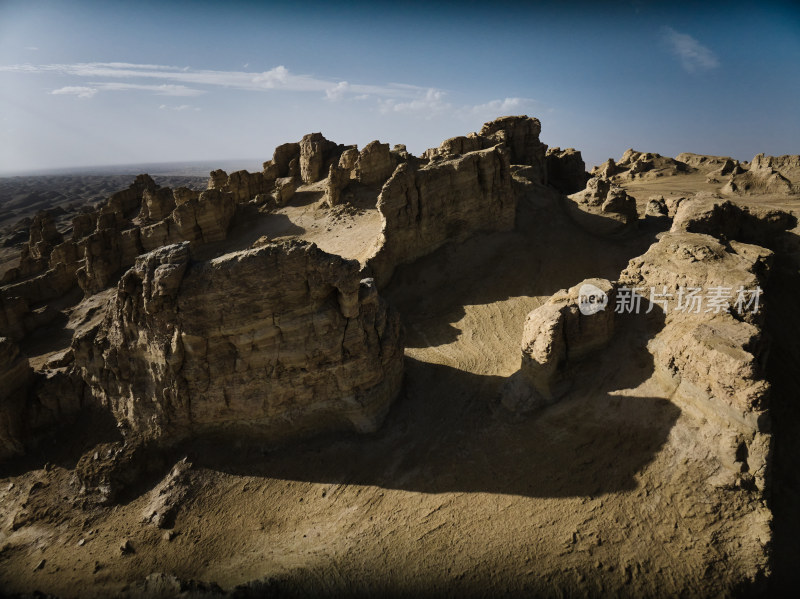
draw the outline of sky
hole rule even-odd
[[[800,152],[800,7],[792,3],[687,3],[635,1],[609,3],[537,2],[382,3],[256,2],[123,2],[0,0],[0,174],[103,165],[243,159],[252,171],[272,156],[273,147],[317,130],[338,143],[365,145],[372,140],[406,145],[416,155],[447,138],[479,130],[484,122],[510,113],[539,117],[544,144],[581,149],[588,168],[631,148],[673,156],[684,151],[750,159],[759,152],[776,155]]]

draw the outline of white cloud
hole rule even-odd
[[[345,81],[341,81],[334,86],[325,90],[325,94],[327,99],[332,101],[336,101],[341,99],[349,89],[349,84]]]
[[[526,106],[533,104],[533,101],[525,98],[513,97],[512,98],[496,99],[483,104],[476,105],[469,107],[469,111],[473,114],[493,113],[499,116],[506,116],[515,111],[524,110]]]
[[[420,114],[428,118],[446,111],[452,109],[452,105],[443,100],[447,92],[434,88],[428,88],[423,94],[411,100],[400,102],[394,99],[379,101],[380,110],[384,113],[394,112],[399,113],[413,113]]]
[[[298,92],[316,92],[323,93],[338,87],[343,82],[309,75],[294,74],[282,64],[262,73],[193,69],[189,67],[111,62],[35,65],[25,64],[0,66],[0,72],[37,73],[52,73],[80,78],[125,80],[136,82],[145,79],[166,81],[184,86],[198,85],[260,91],[275,90]],[[347,91],[339,90],[342,96],[349,94],[357,96],[366,94],[397,100],[414,100],[421,94],[426,94],[426,89],[414,85],[391,83],[385,85],[347,84]]]
[[[186,96],[188,97],[202,95],[205,91],[181,85],[169,84],[154,85],[113,82],[113,83],[92,83],[99,91],[148,91],[157,95],[172,96]]]
[[[159,109],[164,110],[171,110],[180,112],[185,111],[191,110],[196,111],[202,110],[198,107],[196,107],[191,105],[185,104],[175,106],[171,106],[164,104],[159,105]]]
[[[49,92],[53,95],[74,95],[81,98],[91,98],[99,91],[95,88],[82,86],[67,86]]]
[[[664,27],[664,36],[672,51],[679,58],[684,69],[691,73],[703,70],[709,70],[719,66],[719,60],[712,50],[703,45],[690,35],[678,32],[670,27]]]

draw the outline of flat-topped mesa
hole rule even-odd
[[[396,266],[413,261],[434,251],[446,243],[463,241],[477,231],[506,231],[514,228],[517,200],[512,188],[508,149],[501,144],[487,149],[471,152],[456,158],[432,162],[420,168],[412,161],[400,165],[382,188],[377,205],[383,221],[382,232],[366,265],[381,288],[388,283]]]
[[[378,427],[402,383],[403,349],[399,318],[379,296],[372,280],[360,280],[359,263],[325,253],[309,242],[289,242],[228,254],[206,262],[191,263],[188,244],[168,245],[138,258],[135,265],[122,277],[104,323],[74,342],[75,363],[94,395],[111,409],[129,437],[166,444],[195,435],[245,436],[274,440],[343,428],[370,432]]]
[[[570,195],[566,200],[569,214],[581,227],[591,232],[601,235],[620,235],[636,228],[638,221],[638,213],[635,199],[627,194],[624,189],[614,184],[611,180],[597,176],[588,179],[586,188],[582,191]]]

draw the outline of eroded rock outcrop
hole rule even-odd
[[[606,179],[594,176],[589,180],[585,189],[568,197],[567,206],[570,216],[581,226],[587,230],[600,235],[618,235],[637,227],[638,215],[635,199],[627,194],[625,190]]]
[[[168,443],[194,435],[244,435],[274,440],[337,428],[371,431],[378,426],[401,385],[403,352],[399,318],[379,296],[372,280],[360,280],[359,264],[323,252],[311,243],[270,244],[191,265],[187,243],[162,247],[137,259],[135,266],[123,275],[104,323],[74,342],[76,365],[95,396],[110,407],[129,437]]]
[[[413,260],[432,252],[446,243],[462,241],[477,231],[503,231],[513,229],[515,220],[516,200],[511,183],[509,152],[504,146],[500,145],[487,149],[469,153],[457,158],[435,162],[420,168],[411,163],[401,164],[384,186],[378,199],[378,207],[383,219],[382,233],[368,264],[379,286],[387,284],[396,266]]]
[[[615,285],[606,279],[588,279],[569,289],[557,292],[546,303],[530,313],[526,318],[522,339],[522,358],[519,383],[508,390],[503,397],[503,405],[515,412],[525,412],[551,404],[565,394],[571,386],[570,367],[579,360],[608,344],[614,333],[615,321]]]
[[[391,175],[395,167],[395,162],[389,148],[389,144],[382,144],[376,140],[366,145],[359,155],[354,166],[354,175],[356,180],[365,185],[382,185]]]
[[[559,147],[549,148],[546,152],[547,182],[563,194],[573,194],[585,188],[589,176],[586,172],[585,165],[580,152],[571,147],[562,151]]]
[[[303,182],[307,184],[316,182],[323,178],[325,171],[325,162],[331,158],[331,153],[337,148],[337,144],[328,140],[320,133],[312,133],[304,136],[299,145],[300,152],[299,157],[300,176]]]
[[[726,246],[712,236],[697,233],[671,232],[665,234],[643,255],[632,260],[620,277],[620,284],[644,296],[645,301],[652,289],[665,302],[665,326],[650,342],[648,347],[654,358],[657,376],[673,394],[673,400],[696,416],[703,425],[702,432],[718,450],[722,463],[736,480],[764,488],[770,447],[768,405],[768,389],[763,370],[766,346],[761,330],[761,307],[757,304],[773,253],[762,247],[731,240]]]
[[[795,182],[800,181],[800,155],[767,156],[762,153],[758,153],[753,159],[750,164],[750,168],[755,170],[767,168],[773,169],[781,174],[782,176]]]
[[[751,166],[750,170],[733,172],[721,191],[732,194],[747,194],[751,195],[758,194],[790,194],[794,192],[793,184],[777,170],[769,166],[758,168]]]
[[[33,371],[27,358],[21,355],[17,346],[8,338],[0,337],[0,461],[22,454],[24,450],[23,427],[23,415],[28,393],[33,381]]]
[[[712,195],[702,193],[680,203],[675,213],[671,232],[689,232],[709,234],[725,240],[735,239],[741,241],[772,247],[785,230],[795,227],[798,220],[791,214],[781,210],[765,207],[745,207]]]
[[[516,165],[527,165],[534,168],[536,175],[536,180],[540,183],[547,184],[547,169],[545,159],[547,146],[540,141],[541,124],[538,119],[525,116],[505,116],[484,124],[479,133],[480,136],[488,138],[495,143],[501,143],[507,146],[510,152],[510,163]]]

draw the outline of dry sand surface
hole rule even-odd
[[[653,361],[645,346],[663,323],[655,316],[631,315],[611,344],[578,370],[568,396],[550,408],[524,416],[511,415],[498,404],[505,383],[520,367],[520,334],[527,314],[556,292],[592,276],[615,280],[631,258],[641,255],[668,224],[643,218],[637,234],[618,241],[594,236],[573,224],[553,197],[528,193],[519,204],[515,231],[476,235],[399,268],[383,294],[400,312],[406,331],[405,386],[378,433],[329,435],[286,447],[207,442],[181,446],[148,478],[112,507],[81,505],[71,483],[76,459],[97,438],[59,437],[0,479],[0,586],[9,593],[40,591],[64,597],[100,597],[194,590],[205,595],[234,589],[308,595],[438,593],[455,595],[618,596],[724,596],[756,590],[766,571],[782,582],[796,577],[791,561],[797,554],[798,477],[794,464],[800,436],[795,398],[800,357],[794,334],[800,327],[796,314],[797,264],[784,256],[777,265],[775,308],[768,323],[776,342],[767,368],[775,390],[774,498],[768,509],[758,495],[719,483],[719,460],[704,444],[697,419],[678,408],[654,376]],[[364,261],[382,226],[379,212],[366,201],[331,210],[320,206],[322,185],[303,186],[288,205],[264,215],[256,209],[235,221],[229,239],[207,250],[210,254],[246,248],[262,237],[308,239],[329,252]],[[64,321],[46,335],[22,346],[36,368],[66,347],[73,332],[98,318],[107,293],[64,306]],[[721,189],[700,173],[625,182],[642,215],[650,195],[673,197]],[[184,492],[168,532],[142,520],[168,471],[185,456],[190,464],[182,483]],[[800,213],[800,197],[756,196],[736,200]],[[98,421],[92,430],[114,440],[114,425]],[[776,550],[768,565],[767,543]],[[90,193],[108,193],[102,185]]]

